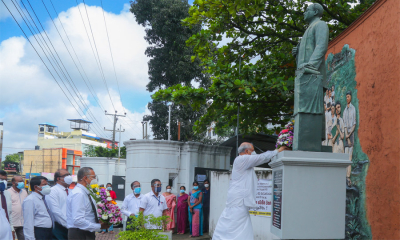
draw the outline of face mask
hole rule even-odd
[[[166,192],[171,193],[171,189],[167,189]]]
[[[113,189],[111,187],[107,187],[108,192],[109,191]]]
[[[71,175],[67,175],[69,176],[64,177],[64,182],[68,185],[70,185],[73,181],[73,179]]]
[[[198,190],[198,186],[194,186],[193,188],[194,190]]]
[[[47,195],[50,194],[51,190],[50,186],[48,185],[46,185],[42,187],[41,186],[42,190],[39,192],[43,195]]]
[[[7,181],[5,180],[0,180],[0,191],[4,191],[7,185]]]
[[[250,154],[252,155],[256,155],[258,154],[254,151]]]
[[[23,189],[25,186],[24,182],[20,182],[15,186],[19,189]]]
[[[207,184],[203,185],[207,188],[209,187],[209,184]]]
[[[93,179],[92,179],[90,183],[89,184],[89,185],[98,184],[97,178]],[[89,180],[89,177],[88,178]]]
[[[180,193],[185,193],[185,190],[180,190]]]
[[[140,194],[141,190],[141,189],[142,188],[138,187],[134,189],[134,193],[136,194]]]
[[[154,188],[155,192],[159,193],[160,191],[161,193],[161,185],[160,187],[156,187]]]

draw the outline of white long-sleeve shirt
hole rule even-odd
[[[3,191],[6,201],[7,209],[7,213],[9,218],[9,222],[11,226],[12,231],[14,231],[13,224],[12,226],[13,221],[12,216],[12,202],[10,192],[6,190],[4,190],[4,193]],[[0,209],[2,205],[1,206],[2,202],[1,197],[0,198]]]
[[[63,226],[67,228],[66,213],[66,205],[67,195],[66,188],[68,192],[70,190],[68,189],[59,184],[57,184],[51,188],[51,193],[47,196],[46,197],[46,202],[52,215],[55,222],[57,222]]]
[[[6,214],[3,208],[0,207],[0,239],[3,240],[12,240],[13,238],[12,234],[11,227],[6,217]]]
[[[43,196],[33,191],[23,202],[23,210],[24,224],[23,229],[24,235],[26,240],[35,240],[34,227],[52,228],[52,220],[50,215],[47,209],[44,201]]]
[[[257,182],[257,177],[254,170],[254,167],[268,162],[279,152],[276,150],[274,151],[268,151],[264,153],[256,155],[241,155],[237,157],[234,161],[230,183],[227,196],[226,207],[236,207],[244,205],[248,207],[257,207],[255,199]]]
[[[68,196],[67,201],[67,228],[77,228],[83,230],[92,232],[99,231],[101,227],[101,223],[96,223],[95,218],[97,216],[97,212],[93,212],[92,206],[90,202],[91,200],[96,207],[96,204],[93,199],[89,194],[88,189],[84,186],[78,183]]]
[[[121,212],[128,217],[132,214],[137,215],[139,214],[139,210],[142,197],[141,193],[137,198],[133,193],[132,193],[125,197],[122,207]]]

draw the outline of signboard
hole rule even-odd
[[[256,201],[257,207],[255,208],[251,208],[248,212],[252,215],[257,215],[262,216],[271,217],[272,207],[272,179],[259,179],[257,184],[256,195]]]
[[[31,173],[31,176],[32,178],[36,176],[41,176],[41,174],[39,173]],[[26,173],[25,178],[28,179],[29,179],[29,177],[30,173]]]
[[[207,176],[205,175],[197,175],[197,181],[200,182],[204,182],[207,178]]]
[[[42,172],[42,176],[47,178],[49,182],[50,181],[54,181],[54,173],[50,173]]]
[[[12,172],[19,172],[19,163],[13,162],[4,162],[4,170]]]
[[[282,200],[282,188],[283,170],[277,170],[273,172],[273,185],[274,183],[273,190],[273,212],[272,225],[277,228],[281,230],[281,220]]]

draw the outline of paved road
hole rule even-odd
[[[114,233],[103,233],[105,234],[96,233],[96,240],[112,240],[117,239],[116,235],[118,234],[119,230],[120,229],[114,229]]]

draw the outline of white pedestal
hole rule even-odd
[[[274,189],[271,233],[282,239],[344,239],[345,235],[346,186],[346,167],[351,164],[348,154],[317,152],[289,151],[283,151],[273,158],[270,164],[273,170]]]

